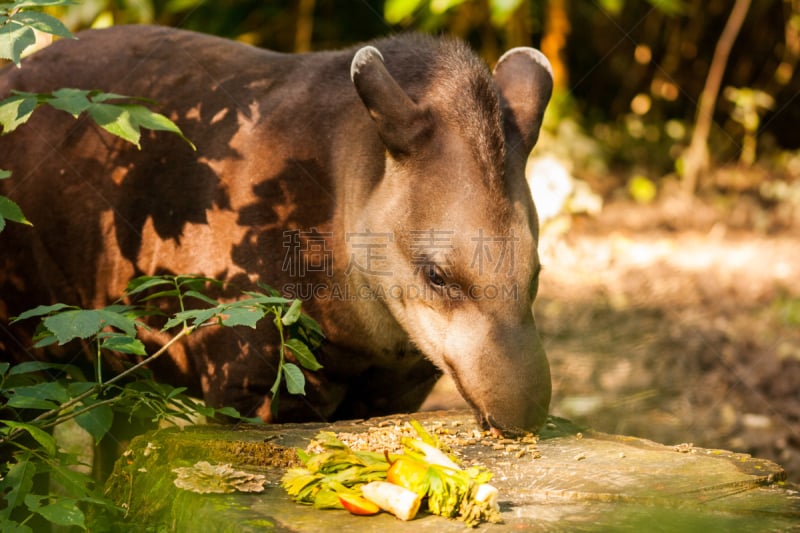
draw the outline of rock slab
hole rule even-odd
[[[480,438],[455,450],[466,463],[479,462],[494,472],[493,484],[499,489],[503,524],[481,524],[480,531],[698,531],[800,531],[800,488],[785,481],[784,469],[773,462],[723,450],[702,449],[686,444],[668,446],[637,438],[606,434],[577,427],[564,419],[551,419],[536,444],[519,446],[506,440]],[[464,523],[424,514],[410,522],[402,522],[387,514],[363,517],[336,510],[318,510],[292,502],[280,485],[280,478],[295,458],[294,449],[305,448],[320,430],[351,434],[402,424],[413,416],[402,416],[325,424],[295,424],[237,427],[208,425],[157,430],[134,439],[128,452],[118,462],[106,486],[108,496],[128,511],[124,524],[107,524],[115,531],[241,532],[258,531],[326,532],[465,531]],[[233,469],[266,477],[265,490],[259,493],[200,494],[176,487],[173,469],[195,465],[198,461],[231,465]],[[416,413],[413,417],[426,425],[435,424],[446,431],[478,435],[471,413],[458,411]]]

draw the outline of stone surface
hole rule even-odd
[[[511,442],[485,439],[456,449],[466,463],[477,461],[494,472],[493,484],[499,489],[503,525],[481,524],[480,530],[553,531],[800,531],[800,494],[797,487],[785,484],[783,468],[772,462],[726,451],[695,448],[690,445],[668,446],[637,438],[612,435],[579,428],[562,419],[553,419],[543,431],[534,451],[526,444],[524,454]],[[128,510],[127,524],[114,524],[114,530],[151,528],[172,531],[291,531],[304,532],[339,531],[464,531],[464,523],[422,514],[411,522],[402,522],[385,513],[369,517],[352,516],[345,511],[319,510],[293,503],[280,486],[280,478],[294,458],[294,447],[304,448],[320,430],[351,433],[403,422],[409,415],[380,419],[323,424],[293,424],[256,427],[199,426],[155,431],[134,440],[128,453],[119,460],[106,488],[109,496]],[[173,468],[193,465],[199,461],[230,464],[237,470],[266,476],[265,490],[260,493],[198,494],[175,487]],[[448,411],[419,413],[412,416],[426,425],[435,423],[456,433],[477,431],[469,412]]]

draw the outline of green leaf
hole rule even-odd
[[[37,427],[31,424],[6,420],[2,420],[1,422],[13,429],[19,429],[28,432],[45,450],[51,456],[55,455],[56,451],[56,445],[54,437]]]
[[[138,105],[131,105],[126,108],[131,116],[133,121],[142,127],[156,131],[164,131],[176,134],[191,146],[194,151],[197,147],[187,138],[183,134],[179,127],[172,121],[164,115],[154,112],[144,106]]]
[[[59,344],[64,344],[74,339],[85,339],[97,335],[104,327],[112,325],[128,331],[133,321],[114,313],[110,313],[104,310],[89,310],[80,309],[60,312],[46,317],[43,321],[44,326],[57,337]],[[135,326],[132,332],[135,336]]]
[[[70,465],[67,459],[60,464],[50,463],[50,477],[55,484],[62,486],[71,497],[83,500],[95,500],[99,498],[92,497],[98,493],[92,491],[93,480],[90,474],[84,473],[76,470]],[[69,457],[61,457],[65,460]]]
[[[165,290],[156,292],[148,295],[141,300],[144,302],[162,298],[177,298],[181,295],[179,290],[175,288]]]
[[[278,291],[267,284],[261,281],[257,281],[257,286],[263,290],[268,295],[272,297],[280,297],[280,293]],[[253,294],[258,294],[257,292]]]
[[[96,91],[90,91],[90,95],[92,102],[101,103],[106,102],[110,100],[142,100],[151,101],[146,99],[137,97],[133,97],[117,93],[103,92],[94,90]]]
[[[49,332],[45,331],[33,337],[36,341],[33,348],[42,348],[53,345],[58,343],[58,338]]]
[[[301,341],[295,338],[291,338],[286,341],[285,344],[295,355],[300,365],[309,370],[314,371],[323,368],[309,348]]]
[[[11,177],[11,172],[7,170],[1,169],[0,170],[0,179],[7,179]]]
[[[95,387],[99,388],[97,383],[84,381],[76,381],[68,383],[67,389],[71,397],[75,397],[80,395]]]
[[[302,328],[308,332],[311,333],[310,338],[314,344],[314,348],[320,344],[319,340],[323,339],[325,337],[323,332],[319,324],[312,318],[307,315],[301,314],[299,321]]]
[[[102,103],[93,103],[88,110],[89,116],[102,128],[110,133],[119,137],[133,144],[140,149],[140,131],[138,125],[132,118],[127,108],[128,106],[123,104],[119,105],[114,105]]]
[[[69,372],[75,368],[70,365],[59,363],[54,363],[39,361],[28,361],[13,365],[8,374],[9,375],[20,375],[22,374],[39,372],[45,370],[65,371]]]
[[[283,376],[284,372],[285,364],[279,365],[277,374],[274,382],[270,390],[272,397],[273,405],[275,402],[280,390],[280,386]],[[274,404],[272,407],[274,408]]]
[[[35,44],[36,39],[35,34],[32,28],[23,25],[12,19],[6,19],[5,23],[0,28],[0,58],[8,59],[14,62],[15,65],[19,66],[22,55],[27,48]]]
[[[246,291],[242,292],[249,297],[245,302],[267,306],[282,305],[287,304],[291,301],[281,296],[269,296],[250,291]]]
[[[51,93],[54,98],[47,100],[47,104],[56,109],[69,113],[75,118],[88,109],[91,105],[88,96],[90,91],[70,88],[62,88]]]
[[[60,405],[54,402],[33,397],[12,395],[5,405],[11,407],[18,409],[50,410],[57,408]]]
[[[38,11],[27,11],[18,13],[13,16],[13,20],[42,32],[64,38],[75,38],[74,36],[60,20],[46,13]]]
[[[79,509],[77,500],[70,498],[57,497],[51,504],[38,507],[31,508],[32,511],[42,516],[47,520],[52,523],[63,526],[76,526],[85,529],[85,517],[83,512]],[[26,498],[26,505],[28,502],[28,498]]]
[[[20,207],[15,202],[4,196],[0,196],[0,231],[5,227],[5,220],[7,220],[32,226],[32,224],[24,215]]]
[[[165,331],[186,322],[193,327],[196,327],[206,322],[219,314],[220,310],[217,308],[188,310],[177,313],[163,326],[162,331]]]
[[[50,314],[67,308],[78,309],[73,306],[61,303],[57,303],[50,305],[40,305],[32,309],[28,310],[13,318],[10,323],[14,323],[21,320]]]
[[[131,337],[137,336],[136,320],[126,313],[131,309],[126,306],[110,306],[106,308],[95,310],[95,314],[103,323],[100,327],[113,326]]]
[[[99,443],[102,438],[106,435],[112,426],[114,415],[112,408],[107,404],[95,406],[90,410],[79,415],[75,419],[79,426],[88,432],[94,438],[95,443]],[[84,400],[84,405],[91,406],[92,401]]]
[[[6,506],[0,510],[0,523],[9,520],[12,512],[21,505],[25,498],[29,493],[33,486],[33,478],[36,473],[36,467],[29,454],[20,454],[16,456],[17,462],[10,465],[7,472],[4,477],[0,478],[0,493],[3,493]]]
[[[302,303],[299,299],[294,299],[291,304],[287,311],[285,312],[281,318],[282,325],[288,326],[294,324],[299,318],[301,313],[301,309]]]
[[[27,122],[33,112],[40,103],[37,95],[29,93],[16,93],[11,96],[0,101],[0,126],[2,126],[2,133],[5,134],[12,132],[19,126]],[[0,41],[2,41],[2,34],[0,34]]]
[[[141,276],[130,281],[127,286],[125,292],[129,295],[133,295],[157,286],[166,285],[173,285],[173,281],[170,279],[166,279],[162,277]]]
[[[220,304],[217,300],[212,299],[201,292],[194,290],[189,290],[184,293],[184,297],[190,297],[198,299],[213,306],[216,306]]]
[[[58,403],[62,403],[69,400],[69,395],[64,385],[56,381],[47,381],[28,386],[22,386],[11,389],[12,393],[11,398],[25,397],[34,399],[45,400],[51,400]]]
[[[3,524],[2,533],[34,533],[32,529],[28,526],[24,524],[19,524],[13,521],[8,522]]]
[[[285,379],[288,392],[291,394],[305,395],[305,378],[301,370],[296,364],[286,362],[283,366]]]
[[[184,290],[193,290],[200,291],[204,290],[207,283],[218,287],[222,287],[222,282],[211,278],[194,275],[180,275],[175,277],[176,283]]]
[[[264,317],[265,313],[262,309],[234,307],[226,310],[227,317],[222,319],[222,324],[229,327],[238,326],[247,326],[255,329],[258,322],[260,320]]]
[[[105,338],[101,344],[101,348],[118,352],[144,356],[148,354],[143,343],[138,339],[134,337],[126,335],[114,335]]]
[[[121,313],[130,309],[125,305],[96,310],[74,309],[58,312],[46,317],[43,321],[44,327],[54,334],[58,340],[59,344],[64,344],[74,339],[84,339],[95,336],[105,327],[112,326],[121,330],[133,338],[136,334],[136,320]]]

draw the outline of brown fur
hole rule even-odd
[[[310,375],[307,397],[282,397],[279,420],[307,420],[378,415],[417,408],[442,370],[451,373],[483,422],[496,427],[537,427],[546,412],[550,391],[549,373],[530,309],[538,271],[536,214],[524,178],[524,161],[535,141],[550,89],[550,74],[525,50],[505,56],[493,77],[461,42],[408,35],[373,42],[383,59],[367,49],[285,56],[209,36],[165,28],[134,26],[82,33],[78,41],[61,41],[28,59],[21,70],[5,69],[0,80],[0,95],[12,89],[42,92],[64,87],[90,88],[151,98],[199,148],[194,152],[175,135],[146,133],[141,151],[108,135],[91,122],[44,109],[17,132],[0,140],[0,162],[14,172],[1,191],[19,203],[35,227],[11,226],[0,237],[0,352],[20,361],[41,356],[30,350],[30,329],[7,326],[7,318],[37,304],[61,301],[86,307],[103,306],[118,297],[130,277],[144,273],[195,273],[223,279],[244,290],[260,280],[290,293],[309,287],[324,288],[325,295],[309,298],[304,308],[321,323],[328,339],[318,355],[325,369]],[[229,405],[271,421],[269,388],[276,372],[275,334],[267,324],[258,329],[208,330],[195,335],[154,368],[160,379],[189,386],[213,405]],[[287,240],[293,231],[304,240],[319,235],[332,261],[332,274],[307,270],[301,278],[287,266]],[[476,234],[515,239],[514,263],[507,269],[477,272],[473,263]],[[444,262],[440,248],[415,245],[414,239],[429,230],[444,230],[452,246],[447,255],[447,292],[432,286],[429,274]],[[364,273],[350,267],[371,259],[357,242],[370,232],[385,235],[373,270]],[[515,299],[478,300],[465,292],[467,287],[491,284],[519,290]],[[366,289],[357,299],[330,298],[333,289]],[[395,298],[370,298],[392,284],[401,288]],[[429,298],[413,298],[413,291],[427,291]]]

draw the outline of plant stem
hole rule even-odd
[[[150,363],[159,357],[164,353],[174,344],[183,337],[191,333],[196,328],[191,328],[184,325],[183,329],[174,336],[157,351],[148,357],[117,375],[112,378],[105,383],[99,383],[88,390],[65,403],[59,407],[41,414],[32,420],[31,423],[41,422],[52,417],[58,417],[59,413],[73,406],[88,397],[100,392],[106,388],[142,367]],[[0,445],[15,439],[19,435],[25,431],[21,429],[15,429],[10,432],[8,436],[0,438]]]
[[[271,389],[272,395],[272,400],[270,406],[273,416],[277,416],[277,411],[274,406],[277,405],[276,401],[279,393],[279,389],[282,378],[285,356],[285,341],[284,337],[283,324],[281,320],[281,307],[273,307],[272,311],[275,317],[273,321],[279,333],[280,342],[279,349],[279,362],[275,380]]]
[[[113,404],[116,400],[116,398],[111,398],[86,406],[83,408],[69,413],[61,417],[57,417],[52,421],[41,425],[40,429],[47,429],[77,417],[84,413],[89,411],[99,406],[104,405]]]

